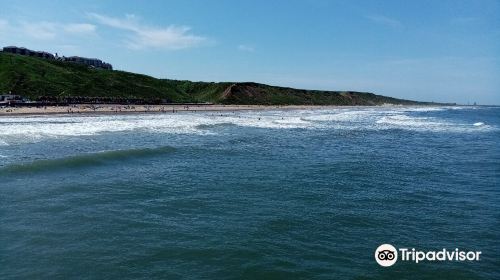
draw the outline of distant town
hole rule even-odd
[[[71,57],[60,56],[56,53],[55,55],[48,52],[42,51],[36,51],[32,50],[22,47],[10,46],[6,46],[8,47],[3,47],[2,52],[9,53],[34,57],[42,58],[52,60],[56,60],[76,63],[86,65],[93,68],[111,70],[113,69],[112,65],[101,60],[96,58],[89,58],[77,56],[69,56]]]

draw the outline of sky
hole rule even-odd
[[[500,0],[381,1],[289,0],[245,0],[237,1],[225,0],[133,1],[129,0],[59,1],[12,1],[0,0],[0,46],[14,45],[69,56],[76,55],[99,58],[112,64],[115,69],[145,74],[160,78],[202,81],[251,81],[275,85],[309,89],[366,91],[395,97],[424,101],[489,104],[500,104]]]

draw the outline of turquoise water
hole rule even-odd
[[[383,107],[309,110],[123,115],[0,117],[0,279],[115,279],[320,279],[357,278],[500,279],[500,203],[499,188],[500,166],[500,107]],[[424,250],[456,249],[483,251],[479,262],[398,262],[390,268],[382,268],[374,261],[374,250],[382,243]]]

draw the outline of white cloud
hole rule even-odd
[[[96,26],[92,24],[86,23],[75,23],[73,24],[69,24],[64,26],[64,31],[65,31],[72,34],[93,34],[96,30]]]
[[[88,23],[62,23],[46,21],[36,22],[22,21],[12,24],[5,20],[0,19],[0,32],[6,32],[20,36],[38,40],[51,41],[57,38],[64,38],[69,35],[76,36],[95,34],[96,26]]]
[[[246,52],[254,52],[255,50],[256,49],[252,46],[242,44],[238,46],[238,50]]]
[[[49,22],[44,21],[42,22],[25,22],[21,23],[21,28],[23,33],[28,36],[36,39],[47,40],[53,39],[56,37],[57,31],[56,24]]]
[[[126,19],[122,19],[110,17],[107,16],[94,13],[89,13],[88,15],[95,20],[101,24],[120,29],[128,30],[138,32],[140,31],[139,25],[136,19],[135,15],[127,14],[125,18]]]
[[[94,13],[87,14],[93,19],[103,25],[131,32],[129,39],[126,43],[129,48],[136,49],[154,48],[171,50],[175,50],[189,48],[197,46],[207,41],[207,38],[190,33],[191,28],[187,26],[178,26],[172,25],[165,27],[157,27],[147,26],[140,23],[138,18],[134,15],[126,15],[125,18],[116,18]]]
[[[385,25],[394,28],[402,28],[403,26],[403,24],[398,20],[381,15],[372,15],[365,17],[367,18],[375,23]]]

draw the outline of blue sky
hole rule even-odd
[[[0,46],[15,45],[67,55],[77,55],[100,58],[113,64],[116,69],[147,74],[160,78],[212,81],[253,81],[277,85],[312,89],[368,91],[390,96],[420,100],[463,103],[500,104],[500,1],[485,0],[463,1],[333,1],[319,0],[233,1],[225,0],[211,1],[195,0],[169,1],[0,1]]]

